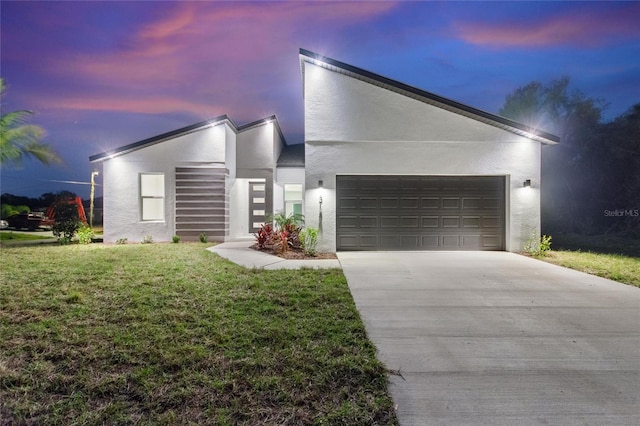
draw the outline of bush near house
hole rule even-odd
[[[54,223],[52,227],[53,235],[59,238],[61,244],[66,244],[70,243],[76,233],[82,225],[76,205],[63,202],[59,202],[53,206],[55,214]]]
[[[256,237],[258,248],[261,250],[269,248],[272,244],[273,232],[273,227],[270,223],[262,224],[260,230],[253,235]]]
[[[288,216],[283,213],[278,213],[267,218],[267,223],[263,224],[258,232],[254,234],[259,250],[270,250],[279,253],[284,253],[291,249],[300,250],[301,246],[300,233],[304,224],[304,219],[303,215],[297,214],[292,214]]]
[[[305,254],[311,256],[315,256],[317,253],[318,233],[318,229],[309,227],[307,227],[300,232],[299,236],[301,243],[302,248]]]
[[[78,242],[81,244],[88,244],[92,243],[93,239],[95,236],[93,229],[88,226],[82,226],[77,232]]]

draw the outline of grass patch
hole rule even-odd
[[[54,237],[43,235],[39,235],[36,233],[32,234],[20,233],[16,233],[9,231],[2,231],[0,234],[0,241],[27,241],[34,240],[51,239]]]
[[[597,235],[589,235],[570,233],[558,233],[553,235],[552,247],[555,249],[575,251],[603,253],[608,254],[619,254],[634,257],[640,257],[640,238],[635,237],[628,235],[615,234]]]
[[[640,258],[613,254],[604,254],[587,252],[565,251],[554,251],[548,253],[547,257],[542,257],[539,259],[555,264],[620,282],[638,287],[640,287]]]
[[[387,380],[385,367],[376,358],[375,349],[368,339],[341,270],[264,271],[241,268],[203,249],[202,244],[94,245],[79,246],[4,247],[0,297],[0,423],[17,424],[260,424],[397,424],[393,404],[386,390]]]

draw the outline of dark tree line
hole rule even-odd
[[[56,203],[60,199],[72,199],[76,197],[75,193],[68,191],[60,191],[56,193],[45,193],[38,197],[33,197],[21,196],[8,193],[3,193],[0,197],[0,204],[2,207],[2,218],[4,219],[10,215],[19,213],[23,211],[44,211],[48,208]],[[95,209],[102,209],[102,197],[95,198]],[[89,200],[82,200],[87,209],[89,205]]]
[[[38,198],[15,195],[8,193],[3,193],[0,197],[0,204],[4,205],[23,206],[28,206],[32,212],[33,211],[45,209],[51,206],[60,198],[75,198],[76,194],[69,191],[61,191],[57,193],[44,193]]]
[[[544,146],[542,150],[542,180],[541,184],[542,232],[547,234],[576,233],[587,235],[616,233],[631,238],[640,238],[640,102],[614,120],[605,122],[602,115],[607,105],[601,100],[588,97],[578,90],[571,90],[568,76],[544,85],[539,82],[532,82],[516,90],[508,96],[499,114],[560,136],[560,144],[553,146]]]

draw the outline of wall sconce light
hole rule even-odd
[[[319,180],[318,182],[318,186],[319,188],[323,188],[323,180]]]
[[[526,188],[532,187],[531,186],[531,179],[526,179],[523,183],[523,187]]]

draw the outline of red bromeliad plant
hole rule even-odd
[[[273,226],[269,223],[263,224],[258,232],[254,234],[257,241],[258,249],[262,250],[267,249],[271,249],[277,252],[283,253],[291,249],[299,249],[301,246],[299,235],[303,221],[302,215],[295,215],[285,216],[282,212],[270,218],[276,224]]]
[[[299,239],[298,235],[300,231],[300,228],[293,226],[287,226],[283,229],[280,229],[274,233],[273,240],[273,247],[276,252],[282,253],[287,252],[291,248],[295,249],[300,247]]]
[[[281,230],[275,233],[274,243],[273,247],[277,252],[282,253],[287,252],[289,248],[289,236],[288,232],[284,230]]]
[[[264,249],[273,244],[274,232],[272,225],[268,223],[262,224],[260,229],[257,233],[253,233],[256,238],[259,249]]]
[[[283,231],[287,233],[287,239],[288,245],[292,248],[297,249],[301,247],[299,235],[301,228],[297,224],[291,223],[285,226]]]

